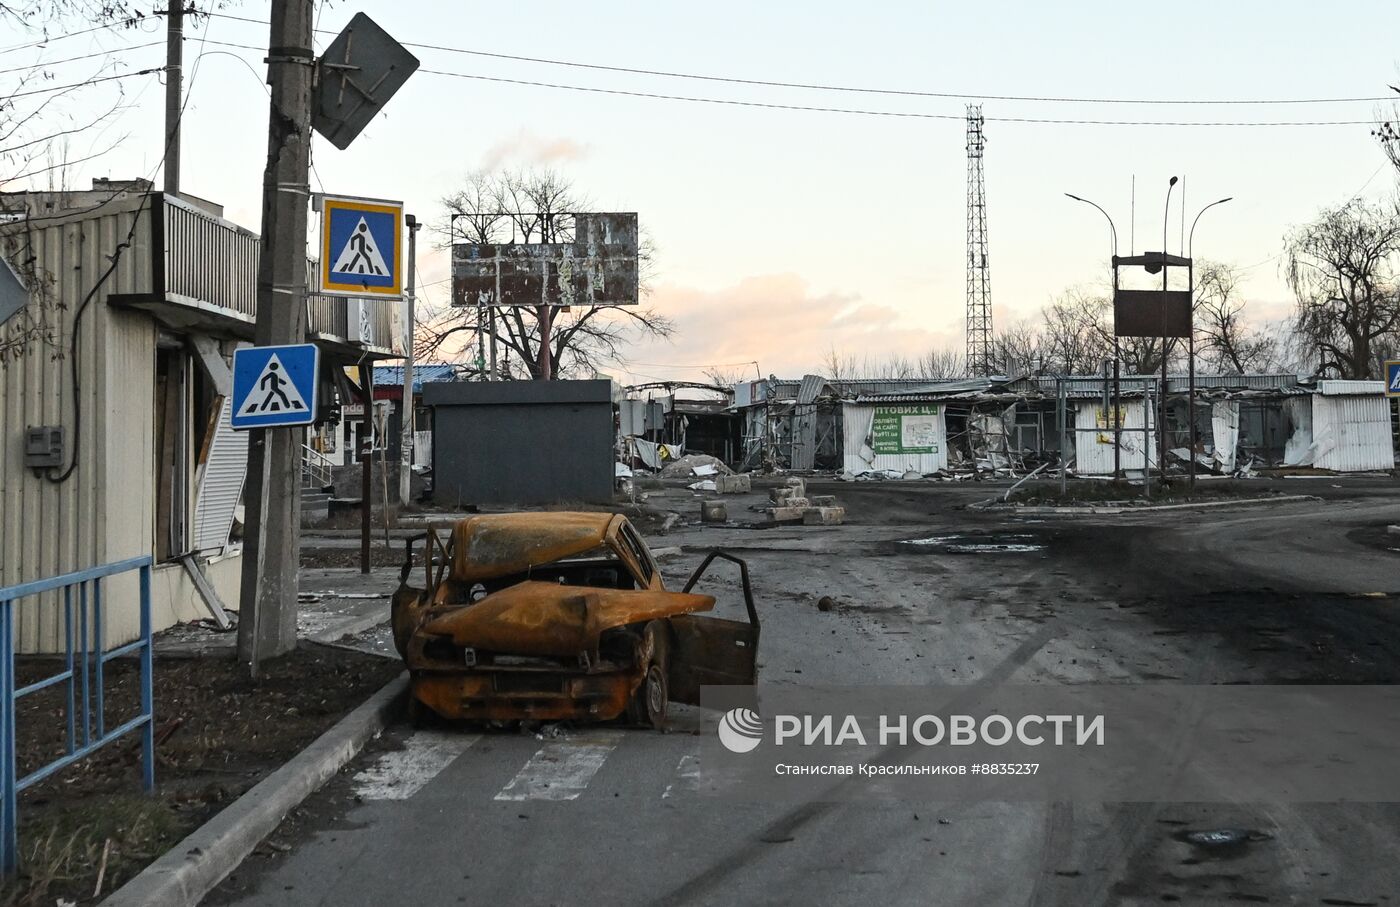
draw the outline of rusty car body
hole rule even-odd
[[[471,516],[456,523],[445,541],[433,530],[423,536],[422,587],[411,585],[415,559],[410,539],[400,585],[391,605],[394,641],[410,672],[411,709],[428,709],[444,718],[487,721],[624,719],[635,724],[661,726],[670,702],[698,704],[701,684],[754,685],[759,624],[745,562],[720,551],[710,552],[680,592],[668,590],[647,546],[625,516],[606,513],[542,512]],[[738,565],[748,622],[699,615],[714,608],[715,597],[691,591],[713,563],[720,558]]]

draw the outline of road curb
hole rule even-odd
[[[272,774],[268,776],[101,902],[100,907],[188,907],[197,903],[232,872],[285,817],[360,752],[367,741],[383,730],[407,689],[407,673],[391,681]]]
[[[1266,497],[1161,505],[1105,506],[1036,506],[994,505],[980,508],[982,512],[1036,515],[1123,515],[1147,512],[1182,510],[1192,510],[1233,506],[1249,506],[1323,500],[1313,495],[1283,495]]]

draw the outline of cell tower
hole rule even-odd
[[[966,228],[967,263],[966,290],[966,358],[968,374],[974,376],[990,376],[995,370],[993,360],[985,186],[983,163],[985,142],[981,104],[967,106],[967,195]]]

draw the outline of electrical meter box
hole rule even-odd
[[[28,468],[42,468],[59,467],[63,465],[63,426],[29,426],[26,430],[24,464]]]

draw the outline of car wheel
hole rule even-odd
[[[664,726],[667,712],[668,694],[666,675],[663,667],[660,663],[653,661],[636,693],[640,698],[638,711],[643,723],[659,730]]]

